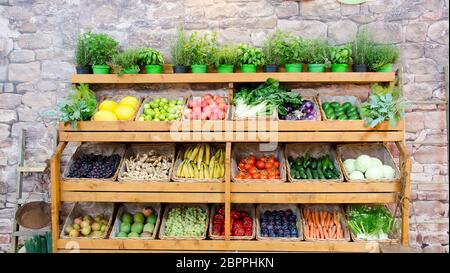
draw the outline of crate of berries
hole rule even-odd
[[[231,172],[232,170],[232,182],[259,182],[282,183],[286,181],[286,170],[284,153],[280,145],[274,146],[256,143],[237,143],[233,145],[231,157],[232,159]]]
[[[68,181],[97,181],[101,182],[106,181],[115,181],[119,172],[119,167],[126,151],[126,147],[124,144],[114,143],[84,143],[78,147],[72,156],[63,174],[63,180]]]
[[[151,240],[155,239],[157,233],[159,228],[161,213],[161,205],[158,203],[124,203],[119,209],[112,229],[110,239],[142,239]]]
[[[261,204],[256,207],[256,217],[257,229],[256,236],[257,240],[273,240],[296,241],[303,240],[302,225],[299,209],[296,204]]]
[[[251,240],[255,238],[256,229],[255,208],[253,204],[232,204],[231,209],[230,220],[231,230],[230,239],[235,240]],[[211,212],[209,228],[209,238],[217,240],[223,240],[225,237],[225,209],[224,205],[215,204],[211,208]]]
[[[60,239],[68,239],[72,238],[81,239],[105,239],[107,236],[111,225],[114,208],[114,203],[90,202],[76,202],[65,221],[63,228],[60,234]]]

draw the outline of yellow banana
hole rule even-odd
[[[190,154],[189,156],[189,160],[193,161],[197,156],[199,151],[199,145],[197,145]]]
[[[210,145],[209,144],[205,144],[205,151],[204,162],[208,165],[210,161],[211,151]]]
[[[221,169],[220,178],[224,177],[225,173],[225,170],[224,165],[221,164],[220,167]]]
[[[188,163],[189,165],[188,161],[184,161],[182,172],[183,177],[185,178],[189,177]]]
[[[206,178],[208,179],[211,178],[210,175],[209,168],[211,168],[205,165],[204,168],[205,179]]]
[[[204,153],[205,149],[205,146],[202,144],[201,144],[197,158],[197,168],[200,169],[203,158]]]

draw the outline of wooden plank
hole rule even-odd
[[[120,181],[112,182],[68,182],[63,180],[61,183],[61,191],[89,191],[94,192],[98,191],[103,192],[175,192],[217,192],[221,193],[225,192],[225,183],[201,183],[203,182],[195,183],[171,182],[118,182]]]
[[[402,243],[405,247],[409,245],[409,217],[410,199],[409,201],[410,195],[410,181],[411,165],[411,161],[406,149],[406,146],[401,142],[397,142],[396,145],[399,150],[400,154],[400,163],[402,182],[402,189],[401,196],[402,194],[401,204],[402,214],[401,212],[402,222]]]
[[[285,183],[280,184],[260,183],[231,183],[231,190],[234,194],[238,192],[245,193],[251,192],[270,193],[308,193],[306,192],[315,193],[356,193],[399,192],[400,190],[400,182],[394,183],[374,183],[366,182],[368,183],[342,182],[338,183],[334,182],[325,183],[321,182],[310,182],[290,183]]]
[[[67,144],[66,142],[62,142],[57,145],[54,155],[51,158],[50,164],[51,192],[51,220],[52,242],[52,249],[54,253],[57,249],[56,242],[58,238],[59,230],[59,206],[61,201],[60,194],[60,180],[59,182],[60,174],[60,158],[63,151]]]
[[[342,121],[338,120],[332,121],[242,121],[205,121],[200,120],[196,121],[161,121],[157,122],[121,121],[116,121],[112,122],[106,121],[88,121],[78,122],[77,128],[73,128],[69,125],[60,124],[58,128],[62,131],[74,132],[91,131],[103,131],[107,132],[116,131],[122,132],[126,131],[133,132],[139,131],[154,132],[202,131],[204,132],[237,131],[278,131],[280,132],[289,131],[366,131],[370,132],[377,131],[402,131],[404,128],[404,122],[402,119],[395,128],[391,128],[388,122],[384,122],[376,127],[372,128],[364,126],[364,121]]]
[[[158,202],[185,203],[224,203],[224,193],[184,193],[182,194],[178,193],[156,192],[145,192],[147,193],[139,192],[61,192],[61,201],[70,202],[80,201],[81,202]]]
[[[231,200],[232,203],[301,203],[331,203],[335,204],[346,203],[392,203],[396,202],[396,193],[298,193],[294,194],[284,193],[233,193]]]
[[[353,193],[366,192],[372,193],[379,192],[400,192],[401,187],[400,182],[394,183],[373,183],[369,182],[365,183],[344,182],[338,183],[333,182],[327,183],[318,182],[318,183],[311,182],[291,183],[286,182],[281,184],[276,183],[230,183],[231,192],[255,192],[266,193],[271,192],[275,193],[280,192],[280,193],[323,192],[337,193],[342,192]],[[61,180],[61,191],[100,192],[134,192],[138,191],[145,192],[214,192],[225,193],[225,183],[201,183],[165,182],[88,182],[69,182]]]
[[[393,203],[397,200],[395,193],[262,193],[257,192],[253,193],[233,193],[231,196],[231,203]],[[185,203],[224,203],[225,199],[224,194],[218,193],[182,193],[151,192],[146,193],[140,192],[61,192],[61,201],[70,202],[80,201],[81,202],[164,202]]]
[[[87,240],[64,240],[60,239],[56,241],[59,250],[68,250],[76,248],[84,250],[94,249],[95,250],[114,250],[118,251],[129,250],[182,250],[187,251],[191,250],[202,251],[211,251],[215,250],[228,251],[273,251],[290,252],[294,251],[335,252],[379,252],[379,247],[377,242],[330,242],[282,241],[259,241],[233,240],[229,241],[221,240],[113,240],[107,239]]]
[[[109,74],[105,75],[91,74],[75,74],[71,76],[71,83],[104,83],[121,84],[126,83],[130,84],[157,83],[229,83],[252,82],[264,82],[269,78],[273,78],[281,82],[316,82],[339,83],[364,83],[387,82],[393,81],[395,77],[395,73],[357,73],[353,72],[343,73],[333,73],[329,72],[321,73],[310,73],[306,72],[298,73],[290,73],[281,72],[277,73],[243,73],[221,74],[216,73],[196,74],[196,75],[188,73],[184,74],[144,74],[122,75]]]
[[[239,132],[235,133],[223,132],[178,132],[174,133],[166,132],[122,132],[118,134],[117,132],[60,132],[60,141],[69,142],[85,142],[94,140],[100,142],[394,142],[403,140],[403,132],[397,132],[303,132]]]

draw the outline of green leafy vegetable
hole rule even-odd
[[[165,64],[164,57],[161,52],[152,48],[142,48],[138,50],[138,61],[139,65],[143,66],[150,65],[161,65]]]
[[[240,44],[238,47],[239,61],[239,65],[246,64],[252,64],[256,66],[261,65],[263,62],[263,54],[261,49],[257,48],[255,48],[246,44]]]
[[[395,45],[391,45],[387,44],[389,45],[378,45],[371,48],[368,53],[367,58],[367,64],[370,70],[375,71],[376,71],[382,67],[387,64],[393,64],[397,61],[400,56],[400,51]]]
[[[351,43],[346,45],[339,46],[333,47],[331,49],[331,63],[336,64],[348,64],[352,62],[352,47]]]
[[[348,217],[349,219],[347,223],[352,232],[357,239],[364,240],[384,240],[389,238],[389,235],[395,232],[395,219],[384,205],[375,205],[371,206],[365,205],[350,205],[348,212]]]
[[[60,107],[60,120],[66,124],[70,122],[72,127],[76,129],[77,121],[82,121],[89,120],[93,115],[96,109],[97,105],[97,101],[95,95],[89,88],[88,84],[81,84],[73,90],[69,95],[69,99],[63,103]]]
[[[381,85],[377,84],[372,85],[372,91],[369,96],[368,101],[362,104],[362,114],[364,118],[366,126],[375,127],[380,123],[385,121],[389,121],[391,127],[396,127],[397,123],[404,115],[407,104],[403,98],[400,94],[400,89],[395,85],[395,81],[386,87],[382,87]]]
[[[114,69],[119,75],[123,74],[126,70],[132,71],[134,73],[138,73],[140,69],[138,63],[139,65],[139,51],[135,49],[129,49],[122,52],[115,54],[112,58],[112,65]]]
[[[274,109],[278,109],[278,112],[282,115],[286,115],[287,113],[284,107],[284,103],[290,103],[294,105],[300,105],[302,102],[302,98],[300,94],[291,92],[288,90],[280,86],[278,81],[274,80],[273,78],[269,78],[265,82],[254,89],[242,88],[236,95],[234,101],[236,115],[240,118],[244,118],[262,116],[268,116],[272,115]]]
[[[280,49],[279,49],[281,57],[281,62],[284,64],[296,64],[304,62],[307,54],[306,42],[300,37],[292,35],[291,33],[287,33],[280,37],[281,42]]]

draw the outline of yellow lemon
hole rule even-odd
[[[96,121],[116,121],[118,120],[116,116],[116,115],[109,111],[102,110],[97,112],[96,112],[93,117],[93,120]]]
[[[107,111],[114,112],[117,107],[118,107],[118,103],[114,102],[116,101],[108,100],[104,100],[99,106],[99,110],[102,111]]]
[[[116,108],[114,113],[120,121],[121,120],[130,120],[132,119],[134,115],[134,108],[128,105],[121,105]]]
[[[126,105],[130,106],[134,109],[136,109],[139,103],[138,99],[132,96],[126,96],[119,102],[120,106],[124,106]]]

